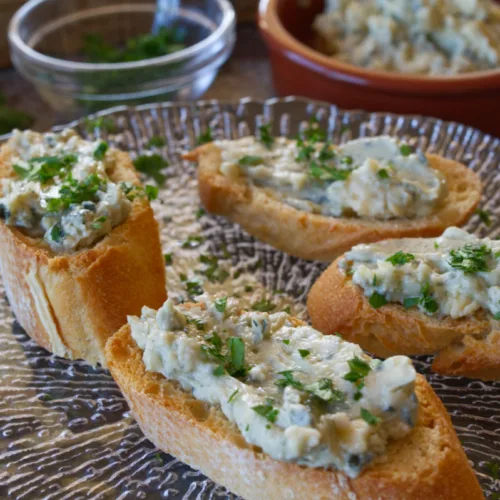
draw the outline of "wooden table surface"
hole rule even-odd
[[[210,89],[200,99],[213,99],[236,100],[245,97],[264,99],[274,96],[269,64],[266,47],[260,38],[255,24],[239,24],[237,42],[233,54],[221,70],[216,80]],[[0,70],[0,89],[7,96],[8,104],[13,107],[24,110],[36,119],[33,129],[41,131],[49,129],[53,125],[65,123],[66,120],[58,116],[39,96],[32,85],[21,77],[14,69]]]

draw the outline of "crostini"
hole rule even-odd
[[[166,298],[165,274],[158,229],[147,195],[150,190],[142,188],[128,154],[112,149],[103,141],[85,141],[72,130],[67,129],[60,133],[39,134],[31,131],[16,132],[0,151],[0,268],[8,299],[18,321],[29,335],[44,348],[56,355],[72,359],[82,358],[94,365],[98,363],[105,366],[104,346],[107,338],[125,322],[127,314],[137,314],[144,305],[159,307]]]
[[[260,137],[246,137],[235,140],[221,140],[201,146],[184,156],[188,160],[197,161],[200,198],[209,212],[226,216],[257,238],[289,254],[311,260],[331,261],[356,244],[394,237],[440,235],[447,226],[463,224],[473,212],[480,199],[482,188],[478,176],[464,165],[449,159],[416,151],[400,140],[386,136],[355,139],[337,147],[325,141],[325,134],[313,124],[298,141],[272,136],[266,126],[260,128]]]
[[[308,310],[313,326],[326,334],[341,332],[348,340],[381,357],[402,354],[406,355],[435,354],[432,369],[444,374],[495,380],[500,378],[500,242],[486,238],[481,239],[458,228],[448,228],[441,237],[424,239],[394,239],[355,247],[331,264],[312,287],[308,299]]]
[[[220,297],[215,299],[202,295],[197,302],[174,305],[170,299],[157,311],[144,307],[141,317],[129,317],[128,324],[107,341],[106,352],[109,368],[130,406],[142,430],[155,445],[195,468],[247,500],[298,498],[331,499],[371,498],[384,499],[482,499],[483,495],[442,403],[422,376],[417,375],[410,360],[402,355],[381,362],[367,357],[359,347],[336,336],[326,336],[284,312],[272,314],[242,310],[236,298]]]

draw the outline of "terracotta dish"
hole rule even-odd
[[[443,77],[419,76],[370,70],[340,62],[312,48],[314,37],[312,26],[315,16],[323,11],[325,0],[261,0],[258,19],[261,32],[269,48],[275,87],[278,95],[297,95],[328,101],[346,109],[359,109],[431,116],[473,125],[486,132],[500,136],[500,69]]]

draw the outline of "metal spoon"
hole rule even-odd
[[[157,0],[157,3],[154,21],[152,30],[153,34],[158,34],[161,28],[168,27],[172,24],[176,17],[179,9],[180,0]]]

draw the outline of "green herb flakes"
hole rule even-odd
[[[159,136],[154,136],[149,139],[149,140],[146,145],[146,147],[151,148],[159,148],[163,147],[167,144],[166,143],[165,139]]]
[[[189,249],[197,248],[198,247],[204,242],[204,238],[201,236],[196,236],[192,235],[187,238],[187,240],[182,244],[182,248]]]
[[[92,132],[96,129],[110,133],[115,133],[118,131],[118,127],[112,119],[108,117],[98,117],[94,119],[87,118],[85,121],[85,127],[88,132]]]
[[[387,301],[385,297],[377,292],[375,292],[370,296],[369,301],[370,305],[375,309],[377,309],[387,304]]]
[[[207,127],[207,129],[197,137],[196,144],[197,146],[213,142],[214,140],[212,133],[211,127]]]
[[[238,162],[240,165],[245,166],[256,166],[261,164],[264,163],[264,159],[262,157],[256,156],[247,156],[249,155],[242,157]]]
[[[371,369],[370,365],[366,362],[356,356],[348,361],[348,365],[351,370],[344,376],[344,380],[347,380],[351,382],[357,382],[367,376]]]
[[[268,150],[272,149],[274,142],[274,137],[272,136],[271,129],[271,124],[265,124],[267,125],[262,125],[259,127],[260,141]]]
[[[200,207],[196,212],[195,215],[196,219],[199,219],[206,214],[206,213],[205,209]]]
[[[299,349],[298,351],[301,357],[304,358],[308,357],[310,355],[310,351],[305,349]]]
[[[405,253],[401,251],[398,251],[398,252],[386,259],[386,261],[391,263],[394,266],[398,266],[406,264],[416,259],[414,255],[409,253]]]
[[[104,159],[105,155],[109,148],[109,146],[107,142],[101,141],[95,149],[93,154],[94,158],[100,161]]]
[[[287,306],[283,309],[283,313],[284,312],[290,315],[291,313],[291,306],[287,305],[289,306]]]
[[[379,418],[375,416],[368,410],[364,408],[361,408],[360,413],[361,418],[367,422],[368,424],[373,426],[378,424],[377,423],[381,420]]]
[[[234,401],[234,400],[237,396],[239,392],[239,389],[236,389],[230,396],[228,399],[228,403],[230,403]]]
[[[283,344],[288,345],[290,344],[290,339],[284,339],[282,340]]]
[[[272,406],[273,400],[268,399],[265,405],[259,405],[252,407],[252,410],[268,420],[270,422],[274,424],[278,416],[279,411]]]
[[[262,312],[269,312],[275,309],[277,307],[269,300],[264,298],[259,301],[254,303],[252,306],[252,310]]]
[[[102,229],[102,227],[103,223],[107,221],[107,217],[105,216],[101,216],[93,221],[91,225],[91,228],[97,230]]]
[[[405,144],[401,144],[399,149],[401,154],[402,155],[406,157],[410,155],[412,152],[412,148],[410,145],[403,143]]]
[[[387,179],[390,177],[387,169],[380,169],[377,173],[377,174],[380,179]]]
[[[157,199],[159,190],[158,187],[151,185],[146,185],[144,189],[146,195],[148,199],[148,200],[152,201]]]
[[[491,226],[492,220],[491,222],[491,217],[489,212],[485,210],[481,209],[477,209],[475,212],[479,217],[482,223],[483,222],[487,227]]]
[[[345,394],[341,391],[334,388],[333,383],[330,379],[326,378],[322,378],[316,382],[304,386],[304,390],[320,400],[327,403],[334,402],[342,402],[345,398]]]
[[[474,245],[469,243],[458,249],[452,250],[450,252],[450,260],[447,262],[453,267],[461,270],[465,273],[488,272],[489,270],[487,259],[492,255],[492,250],[485,245]]]
[[[56,223],[52,228],[50,232],[50,237],[52,241],[56,242],[60,242],[64,239],[65,235],[64,229],[62,227],[60,223]]]
[[[288,387],[286,386],[291,386],[299,390],[304,390],[304,385],[299,381],[294,378],[292,370],[287,370],[278,373],[283,378],[278,379],[275,383],[278,387],[283,388]]]
[[[223,297],[223,298],[216,299],[214,302],[215,308],[218,312],[224,313],[226,309],[227,305],[227,301],[228,299],[227,297]]]
[[[173,261],[173,254],[171,253],[166,253],[168,254],[164,254],[164,260],[166,265],[172,265]]]
[[[136,170],[149,176],[160,186],[164,184],[166,180],[166,176],[160,172],[161,170],[168,167],[168,163],[161,155],[157,154],[153,154],[151,155],[143,155],[139,156],[135,159],[134,164]]]

